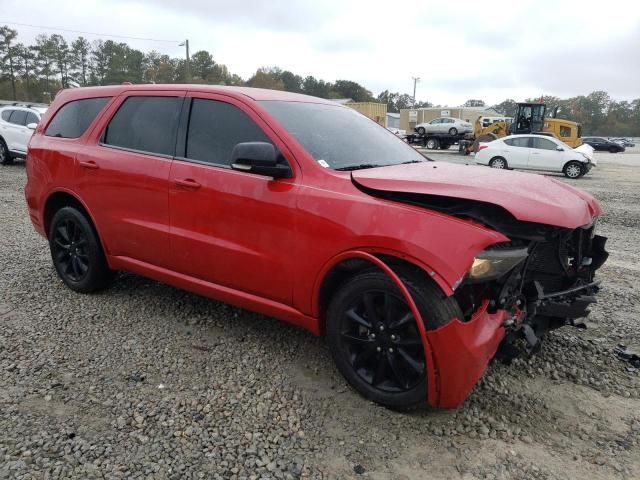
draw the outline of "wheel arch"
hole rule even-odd
[[[331,298],[346,280],[359,272],[368,268],[378,268],[389,275],[389,270],[397,277],[399,269],[412,270],[432,282],[447,296],[453,293],[449,284],[430,267],[404,255],[393,252],[355,250],[342,253],[335,257],[324,267],[315,284],[312,305],[313,316],[319,320],[319,331],[322,336],[325,331],[325,313]]]
[[[56,212],[62,208],[69,206],[73,206],[82,212],[87,218],[95,232],[105,254],[108,254],[107,246],[104,241],[93,216],[82,200],[72,192],[65,190],[57,190],[50,193],[46,199],[44,205],[42,223],[46,238],[48,239],[51,221]]]
[[[335,291],[346,278],[364,268],[376,267],[387,275],[396,285],[407,302],[413,314],[423,345],[426,363],[427,389],[427,403],[431,405],[437,405],[440,388],[437,376],[437,368],[433,349],[428,339],[426,327],[420,312],[411,294],[406,286],[392,265],[421,270],[427,279],[431,279],[442,289],[431,270],[424,270],[419,265],[399,256],[384,253],[358,250],[354,250],[338,255],[328,266],[321,277],[321,281],[316,292],[314,308],[321,310],[320,300],[321,294],[326,296]],[[331,277],[331,273],[336,271],[343,264],[354,260],[360,262],[360,269],[348,271],[346,276]],[[325,332],[324,315],[326,304],[321,315],[317,316],[319,320],[319,331],[322,336]]]

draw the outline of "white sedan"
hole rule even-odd
[[[574,149],[554,137],[539,135],[512,135],[486,143],[480,143],[478,151],[475,155],[475,163],[483,165],[487,165],[493,168],[504,169],[511,168],[557,172],[562,172],[568,178],[578,178],[589,172],[597,163],[593,155],[593,148],[588,145],[584,144]]]
[[[448,134],[454,136],[460,134],[470,133],[473,132],[473,126],[469,123],[461,119],[446,117],[442,117],[431,120],[429,123],[423,123],[416,125],[415,130],[419,135],[430,134]]]

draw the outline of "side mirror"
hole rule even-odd
[[[564,148],[562,146],[558,145],[556,148],[557,151],[564,151]]]
[[[278,153],[275,147],[271,143],[263,142],[244,142],[236,145],[233,150],[231,156],[231,165],[232,169],[260,175],[273,177],[274,179],[281,178],[289,178],[293,175],[289,166],[278,162]]]
[[[35,130],[37,128],[38,124],[34,122],[26,125],[27,128],[31,130]]]

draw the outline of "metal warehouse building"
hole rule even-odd
[[[413,132],[416,125],[420,123],[424,123],[440,117],[449,117],[462,119],[473,124],[479,116],[488,117],[502,117],[494,108],[490,107],[427,107],[429,108],[409,109],[401,109],[400,114],[400,129],[406,130],[408,133]]]

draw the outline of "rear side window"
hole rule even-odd
[[[9,122],[13,124],[20,125],[24,126],[27,117],[27,113],[26,111],[18,110],[14,110],[9,118]]]
[[[28,112],[27,115],[25,124],[28,125],[32,123],[38,123],[39,121],[39,119],[36,114],[32,112]]]
[[[45,135],[50,136],[68,138],[78,138],[85,132],[111,97],[102,97],[98,98],[93,98],[77,100],[69,102],[59,109],[45,131]]]
[[[7,121],[8,121],[11,114],[13,110],[3,110],[1,114],[1,116],[2,120]]]
[[[183,97],[172,97],[134,96],[126,99],[110,122],[105,131],[103,144],[144,152],[173,156],[175,151],[176,135],[179,110]]]
[[[516,137],[518,138],[505,139],[504,142],[508,145],[517,147],[521,147],[528,148],[529,146],[529,138],[527,137]]]
[[[266,135],[243,111],[232,105],[223,102],[201,99],[194,99],[192,105],[187,138],[186,158],[222,165],[231,165],[231,152],[236,144],[244,142],[267,142],[272,143]]]

